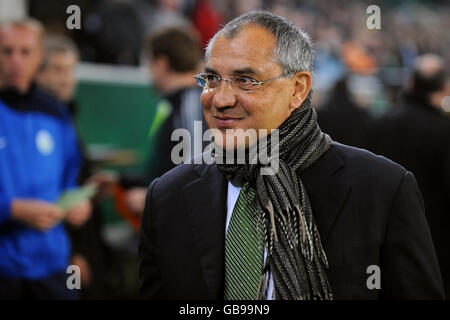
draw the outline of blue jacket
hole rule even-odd
[[[70,243],[63,225],[59,224],[47,231],[43,232],[30,228],[11,219],[10,205],[13,198],[34,199],[55,202],[63,191],[74,188],[81,164],[81,156],[71,118],[67,110],[52,98],[41,92],[33,86],[27,94],[21,95],[12,91],[0,91],[0,277],[8,277],[34,279],[43,278],[66,269],[70,252]]]

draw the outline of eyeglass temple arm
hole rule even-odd
[[[275,80],[285,76],[285,74],[281,74],[281,75],[268,79],[261,81],[260,81],[255,84],[259,85],[263,84],[267,82]]]

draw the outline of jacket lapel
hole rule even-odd
[[[200,166],[196,168],[199,170],[200,177],[192,182],[184,186],[184,199],[187,206],[187,213],[199,251],[202,269],[207,286],[212,299],[222,299],[224,272],[225,223],[226,219],[226,208],[227,186],[226,180],[218,170],[216,166]]]
[[[308,195],[311,205],[316,223],[324,246],[326,245],[327,239],[339,213],[351,188],[349,183],[340,179],[337,173],[340,168],[344,166],[344,162],[336,150],[332,145],[326,154],[310,167],[300,174]]]

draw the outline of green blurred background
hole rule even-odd
[[[132,153],[136,153],[136,163],[115,165],[99,163],[98,169],[107,169],[120,172],[129,171],[137,172],[144,169],[154,142],[149,139],[148,133],[155,114],[158,97],[157,93],[150,85],[131,83],[119,83],[88,80],[83,80],[79,82],[75,99],[78,107],[75,120],[86,150],[125,150]],[[102,204],[102,210],[106,224],[118,222],[122,220],[115,209],[112,199],[105,199]]]
[[[87,146],[92,145],[104,145],[116,149],[124,149],[136,151],[138,156],[139,162],[138,166],[142,166],[145,161],[148,151],[152,144],[148,137],[148,132],[154,116],[158,99],[156,92],[149,85],[131,84],[120,84],[90,81],[83,81],[79,83],[76,95],[76,99],[78,106],[78,112],[76,120],[81,135],[84,142]]]

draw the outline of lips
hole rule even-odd
[[[239,121],[243,119],[243,118],[234,117],[224,116],[213,116],[215,120],[217,128],[231,128],[235,126]]]

